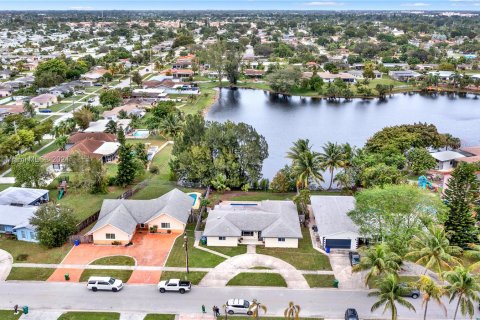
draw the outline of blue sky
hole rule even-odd
[[[295,1],[287,0],[237,0],[233,1],[225,0],[0,0],[0,10],[64,10],[68,9],[81,10],[201,10],[233,10],[237,9],[252,10],[269,10],[273,9],[282,10],[450,10],[454,11],[469,10],[480,11],[480,0],[368,0],[364,1],[356,0],[299,0]]]

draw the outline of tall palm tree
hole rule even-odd
[[[308,139],[298,139],[293,145],[287,153],[287,158],[291,159],[293,162],[297,161],[304,152],[309,152],[311,151],[311,147],[310,143]]]
[[[344,155],[342,146],[338,145],[337,143],[327,142],[322,148],[324,152],[320,153],[320,157],[321,166],[329,170],[331,176],[329,185],[328,189],[330,190],[334,179],[333,173],[335,169],[342,167],[344,164]]]
[[[357,272],[363,270],[369,270],[366,276],[365,281],[366,286],[372,278],[382,275],[390,273],[395,272],[400,269],[400,264],[401,260],[399,256],[390,250],[386,244],[379,244],[373,248],[369,248],[362,257],[359,264],[354,267],[352,271]]]
[[[307,151],[302,153],[298,159],[293,163],[292,173],[296,177],[297,183],[297,187],[299,184],[303,188],[308,188],[309,180],[312,179],[318,183],[325,181],[321,172],[321,168],[318,154],[311,151]]]
[[[254,298],[249,308],[249,312],[251,312],[254,319],[259,319],[260,308],[266,315],[267,309],[267,307],[259,302],[255,299]]]
[[[470,318],[473,316],[475,308],[473,302],[480,302],[478,294],[480,290],[480,284],[467,267],[460,266],[451,271],[444,272],[444,278],[448,281],[448,285],[445,288],[450,297],[450,304],[453,300],[458,299],[453,319],[456,320],[459,307],[462,315],[464,316],[468,314]]]
[[[414,235],[410,243],[410,252],[405,256],[415,258],[415,263],[425,266],[424,275],[430,268],[439,274],[446,269],[451,269],[451,266],[460,264],[460,260],[453,255],[459,255],[462,249],[456,246],[451,246],[444,229],[442,226],[437,226],[432,224],[428,227],[428,231]]]
[[[443,287],[436,284],[429,276],[421,275],[420,278],[416,284],[418,289],[423,293],[422,306],[424,306],[424,320],[427,320],[427,315],[428,305],[431,300],[435,301],[444,311],[447,316],[447,310],[445,306],[441,300],[442,296],[446,295],[446,291]]]
[[[175,113],[170,113],[165,116],[165,118],[160,121],[158,125],[158,128],[162,135],[168,138],[172,138],[177,137],[180,133],[182,131],[184,122],[181,116]]]
[[[398,281],[396,275],[390,274],[378,281],[378,289],[375,291],[368,294],[368,296],[374,296],[378,297],[378,301],[373,304],[371,308],[372,312],[383,306],[384,308],[383,314],[388,308],[390,311],[392,320],[397,320],[398,318],[397,303],[411,310],[416,311],[412,304],[402,297],[407,289],[401,286]]]
[[[298,320],[299,318],[299,314],[301,309],[299,305],[295,305],[294,302],[290,301],[289,304],[289,305],[284,311],[284,317],[287,319],[291,319]]]
[[[480,245],[472,243],[473,244],[469,244],[470,250],[465,251],[465,256],[475,259],[477,262],[474,263],[469,267],[473,270],[480,268]],[[478,235],[478,238],[480,244],[480,235]]]

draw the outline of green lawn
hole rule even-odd
[[[260,191],[252,191],[246,192],[242,194],[235,191],[234,196],[230,197],[228,192],[224,194],[221,198],[224,198],[233,201],[252,201],[273,200],[292,200],[296,193],[292,192],[286,193],[280,193]],[[340,195],[340,192],[320,191],[312,191],[311,194],[314,195]]]
[[[58,146],[54,143],[52,143],[52,144],[48,146],[41,150],[37,151],[37,154],[41,156],[42,156],[50,152],[58,150]]]
[[[16,315],[14,315],[13,310],[13,309],[11,310],[0,310],[0,319],[5,320],[16,320],[20,318],[22,314],[22,312],[20,312]]]
[[[54,268],[31,268],[13,267],[7,279],[8,280],[27,280],[44,281],[48,279],[55,270]]]
[[[52,106],[47,109],[53,110],[51,111],[53,112],[57,112],[66,107],[70,105],[72,103],[68,102],[63,102],[65,103],[60,103]]]
[[[57,319],[60,320],[116,320],[120,319],[120,313],[102,312],[68,312],[63,314]]]
[[[173,320],[175,319],[175,315],[173,314],[147,314],[144,319],[145,320]]]
[[[334,275],[321,275],[309,274],[305,274],[304,276],[308,284],[311,288],[322,287],[333,287],[333,282],[335,279]]]
[[[84,282],[88,281],[88,278],[92,276],[107,276],[122,280],[124,283],[128,281],[133,271],[131,270],[126,270],[104,269],[85,269],[82,273],[80,278],[80,282]]]
[[[231,257],[236,256],[241,254],[245,254],[247,250],[247,246],[243,245],[242,245],[235,247],[224,247],[208,246],[204,246],[200,244],[200,246],[204,247],[206,248],[220,253]]]
[[[315,250],[312,246],[309,230],[306,228],[302,228],[303,239],[300,239],[298,248],[271,248],[257,247],[257,253],[274,256],[283,260],[291,264],[296,268],[300,270],[331,270],[331,266],[327,256]]]
[[[194,233],[191,229],[187,230],[188,240],[189,267],[214,267],[225,260],[222,257],[194,248]],[[185,248],[183,247],[184,241],[183,237],[178,237],[175,242],[167,261],[165,266],[170,267],[184,267],[186,262]]]
[[[32,263],[60,263],[72,247],[69,245],[65,245],[61,247],[49,249],[38,244],[24,241],[19,241],[10,239],[6,239],[0,236],[0,248],[9,252],[12,256],[15,262]],[[27,255],[26,259],[22,259],[21,255]]]
[[[0,184],[0,191],[2,191],[14,185],[12,184]]]
[[[240,273],[230,280],[227,284],[227,286],[260,286],[281,287],[287,287],[286,281],[280,274],[274,273]]]
[[[194,285],[200,284],[199,283],[207,273],[205,272],[189,272],[189,275],[185,272],[163,271],[161,274],[161,279],[159,280],[179,279],[189,281]]]
[[[199,86],[200,90],[200,94],[193,103],[188,103],[181,109],[187,114],[195,114],[202,111],[206,108],[212,105],[215,101],[217,92],[213,88],[217,87],[218,83],[200,83]]]
[[[106,257],[98,259],[92,262],[91,265],[111,265],[130,266],[135,266],[135,261],[132,257],[124,256],[108,256],[110,257]]]

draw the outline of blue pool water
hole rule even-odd
[[[257,204],[253,203],[232,203],[229,205],[234,206],[257,206]]]
[[[192,206],[196,204],[195,203],[197,199],[197,195],[195,194],[189,194],[189,195],[193,200]]]
[[[149,132],[147,131],[135,131],[132,135],[135,137],[143,137],[145,138],[149,136]]]

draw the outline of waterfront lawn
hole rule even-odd
[[[108,256],[110,257],[106,257],[100,258],[89,264],[94,265],[110,265],[129,266],[135,266],[136,262],[134,261],[136,260],[131,257],[127,256]]]
[[[227,286],[259,286],[280,287],[287,287],[286,281],[280,274],[274,273],[239,273],[227,283]]]
[[[207,83],[199,83],[200,93],[196,99],[193,103],[189,103],[181,109],[187,114],[195,114],[202,111],[206,108],[212,105],[215,101],[217,93],[214,88],[218,86],[218,82],[211,82]]]
[[[16,316],[13,311],[14,310],[0,310],[0,319],[5,320],[17,320],[21,317],[22,313],[20,310]]]
[[[304,276],[309,286],[312,288],[323,287],[321,288],[328,287],[333,287],[333,282],[335,279],[334,275],[333,275],[304,274]]]
[[[175,319],[175,315],[173,314],[147,314],[144,318],[143,320],[173,320]]]
[[[131,270],[127,270],[107,269],[85,269],[82,273],[79,282],[87,282],[90,277],[93,276],[107,276],[122,280],[125,283],[129,280],[131,275],[133,271]]]
[[[266,191],[250,191],[246,192],[238,191],[231,191],[219,195],[222,200],[227,201],[227,200],[234,201],[251,201],[274,200],[292,200],[296,194],[295,192],[279,193],[272,192]],[[314,195],[340,195],[341,193],[337,191],[312,191],[311,194]]]
[[[54,268],[40,268],[18,267],[12,267],[11,271],[7,278],[7,281],[10,280],[36,281],[45,281],[52,275],[55,270]]]
[[[69,245],[65,245],[61,247],[49,249],[36,243],[7,239],[1,236],[0,237],[0,248],[8,252],[12,255],[14,262],[29,263],[44,263],[51,264],[60,263],[72,247]]]
[[[116,320],[120,319],[120,313],[104,312],[68,312],[63,314],[57,319],[60,320]]]
[[[186,272],[166,271],[161,272],[161,276],[160,280],[179,279],[187,281],[189,281],[194,285],[198,285],[203,278],[207,273],[208,272],[190,272],[187,274]]]
[[[314,249],[312,246],[310,234],[308,228],[302,228],[303,239],[299,239],[298,248],[271,248],[257,247],[257,253],[269,255],[279,258],[289,263],[299,270],[332,270],[328,257]]]

